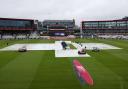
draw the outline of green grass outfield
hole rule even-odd
[[[110,44],[124,49],[116,50],[110,50],[102,51],[98,53],[93,53],[95,52],[88,51],[88,54],[92,56],[89,58],[76,58],[85,66],[92,76],[94,80],[94,86],[81,85],[75,74],[73,70],[72,62],[74,58],[55,58],[55,56],[54,51],[29,51],[25,53],[13,52],[0,52],[0,89],[128,89],[128,41],[124,40],[108,40],[100,39],[102,40],[92,39],[76,39],[72,41],[83,42],[98,42]],[[55,41],[43,40],[12,40],[8,41],[2,40],[0,42],[0,48],[6,47],[6,45],[7,41],[10,45],[17,43],[51,43]]]

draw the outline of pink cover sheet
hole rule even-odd
[[[79,64],[81,63],[77,60],[75,60],[74,59],[73,64],[77,73],[80,78],[82,78],[83,81],[89,85],[93,85],[93,80],[91,76],[88,71],[84,68],[82,64]]]

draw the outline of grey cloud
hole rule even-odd
[[[83,20],[98,20],[109,19],[113,19],[122,18],[123,16],[127,16],[128,14],[127,10],[128,6],[128,0],[2,0],[0,4],[0,9],[1,9],[0,13],[0,17],[4,17],[19,18],[29,18],[42,20],[47,19],[76,19],[77,24],[78,23]]]

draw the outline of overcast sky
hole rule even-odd
[[[128,0],[0,0],[0,17],[20,18],[37,19],[41,21],[42,21],[45,19],[75,19],[77,23],[77,25],[80,21],[85,20],[100,20],[107,19],[105,20],[112,19],[116,19],[121,18],[125,16],[128,16]]]

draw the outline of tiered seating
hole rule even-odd
[[[24,34],[18,34],[16,37],[16,39],[26,39],[28,37]]]
[[[29,37],[31,39],[39,39],[40,38],[38,34],[35,32],[36,33],[31,33]]]
[[[97,36],[100,38],[107,39],[109,38],[114,39],[128,39],[128,36],[120,35],[101,35]]]
[[[13,35],[9,34],[4,34],[3,36],[2,34],[2,39],[14,39],[15,37]]]

